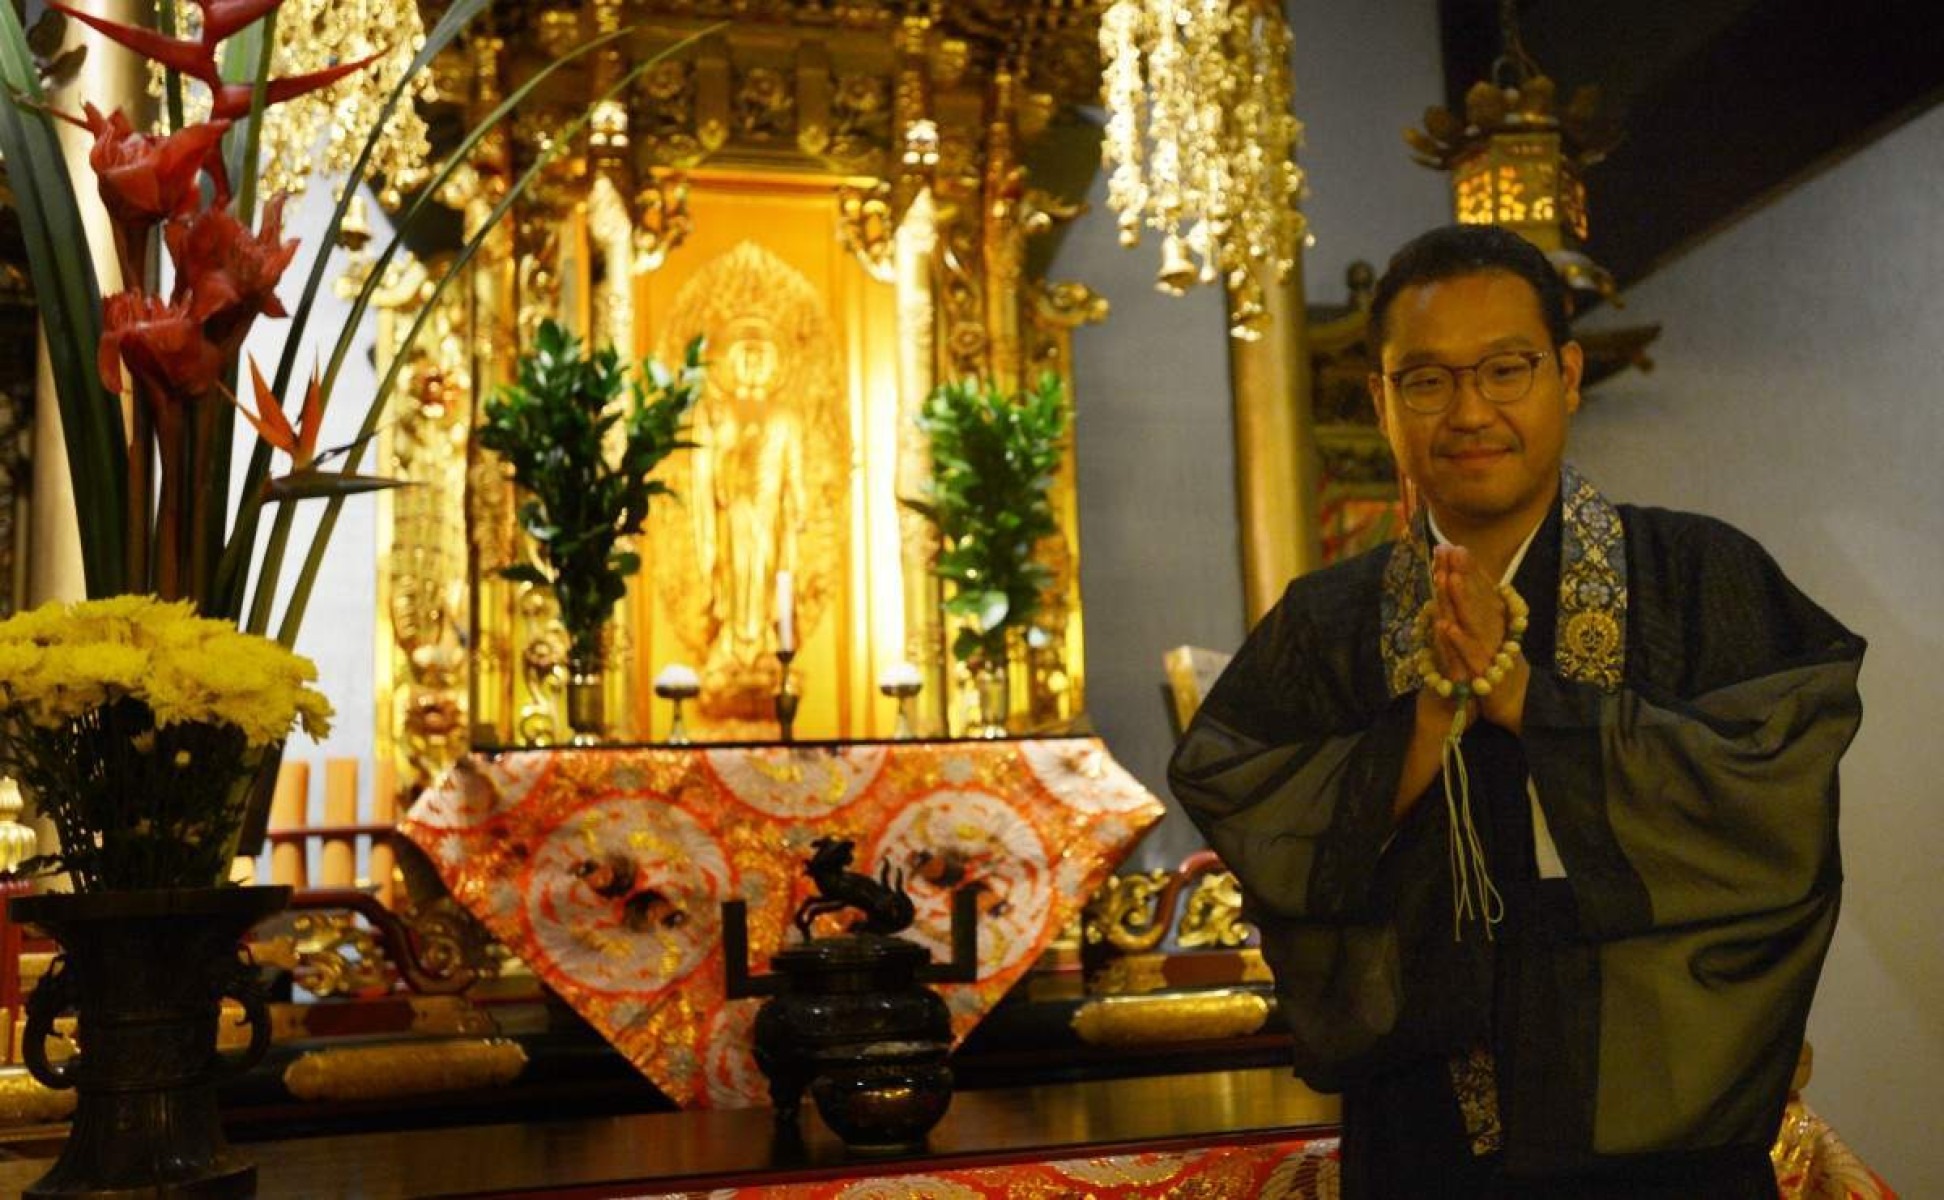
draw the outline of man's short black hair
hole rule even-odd
[[[1368,332],[1369,349],[1374,360],[1381,357],[1389,308],[1403,289],[1481,272],[1504,271],[1525,280],[1534,290],[1554,347],[1571,340],[1566,292],[1559,275],[1541,250],[1521,236],[1497,225],[1451,225],[1428,231],[1409,242],[1394,255],[1372,293]]]

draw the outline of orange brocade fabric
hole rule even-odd
[[[453,896],[669,1097],[685,1107],[766,1104],[766,1087],[749,1051],[756,1000],[725,1001],[720,903],[737,897],[748,901],[751,967],[759,973],[784,941],[794,909],[812,890],[801,869],[818,836],[855,840],[855,869],[876,876],[883,861],[903,872],[918,915],[906,936],[948,959],[951,895],[973,888],[980,912],[978,980],[941,986],[960,1040],[1033,963],[1163,810],[1160,802],[1108,756],[1097,738],[1015,741],[521,751],[468,757],[414,805],[400,829],[427,852]]]

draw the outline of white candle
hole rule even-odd
[[[778,571],[776,575],[776,604],[778,639],[778,650],[784,652],[793,652],[796,648],[793,600],[792,575],[790,571]]]

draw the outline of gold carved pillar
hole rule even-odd
[[[929,188],[920,191],[907,207],[894,239],[894,255],[898,301],[898,363],[899,429],[896,485],[899,496],[919,496],[930,473],[929,448],[914,419],[920,405],[936,384],[936,306],[932,285],[932,264],[937,245],[936,212]],[[941,734],[946,731],[948,684],[941,613],[941,585],[930,569],[939,548],[936,528],[915,511],[899,510],[901,572],[905,602],[905,658],[923,673],[927,712],[918,732]]]
[[[1018,161],[1015,120],[1018,101],[1018,66],[1007,55],[997,64],[990,89],[990,108],[986,130],[983,229],[985,322],[989,339],[988,368],[992,383],[1009,393],[1024,386],[1021,349],[1021,283],[1024,267],[1024,233],[1021,208],[1025,171]]]
[[[934,326],[934,382],[984,377],[991,371],[989,313],[985,293],[987,279],[983,259],[986,218],[981,167],[985,135],[982,123],[987,107],[967,85],[968,59],[963,43],[947,35],[927,51],[935,55],[926,68],[941,93],[926,127],[932,140],[931,200],[935,231],[931,267]],[[907,570],[917,574],[911,589],[927,603],[922,621],[931,634],[926,643],[927,697],[941,737],[958,732],[955,714],[964,712],[971,680],[949,651],[954,629],[943,613],[944,588],[930,572],[942,545],[935,529],[926,528],[923,555],[914,555]],[[929,441],[913,430],[912,495],[920,495],[931,470]],[[927,396],[921,392],[909,398],[914,410]]]
[[[898,455],[895,486],[900,497],[919,497],[930,472],[929,445],[913,418],[938,381],[940,314],[934,279],[941,247],[933,185],[939,161],[939,131],[934,110],[929,55],[932,20],[918,12],[903,18],[894,37],[893,142],[897,155],[892,190],[893,211],[899,216],[894,243],[894,281],[898,298]],[[917,513],[901,507],[899,514],[901,584],[904,596],[905,660],[919,667],[924,682],[918,733],[944,736],[949,730],[950,681],[941,611],[942,586],[930,570],[940,547],[936,528]]]
[[[1310,377],[1300,253],[1286,283],[1264,282],[1265,321],[1261,336],[1253,340],[1230,338],[1230,368],[1234,415],[1238,518],[1242,549],[1246,620],[1252,627],[1274,604],[1291,579],[1321,564],[1320,527],[1316,510],[1318,462],[1311,416]]]
[[[462,290],[450,289],[422,329],[391,401],[392,418],[381,427],[377,455],[384,474],[410,485],[378,493],[378,525],[391,530],[388,549],[380,550],[377,573],[379,623],[374,676],[380,719],[374,749],[376,787],[390,791],[380,802],[394,802],[429,785],[465,751],[467,731],[470,609],[464,587],[467,553],[465,520],[466,461],[463,453],[472,387],[466,340],[467,302]],[[427,271],[418,261],[395,259],[373,297],[381,361],[399,352],[397,344],[433,287]],[[353,294],[364,278],[356,265],[338,289]]]
[[[1082,434],[1075,421],[1071,426],[1063,461],[1050,493],[1062,534],[1048,541],[1048,564],[1055,571],[1043,618],[1048,637],[1025,649],[1027,672],[1027,715],[1035,729],[1061,726],[1084,713],[1084,631],[1076,532],[1078,528],[1077,441]],[[1072,332],[1083,325],[1104,322],[1109,312],[1108,301],[1079,282],[1040,283],[1034,291],[1028,319],[1031,375],[1050,370],[1061,379],[1070,397],[1076,394],[1072,366]],[[1078,205],[1056,212],[1043,207],[1046,198],[1030,195],[1029,207],[1037,210],[1035,226],[1078,216]]]
[[[588,333],[591,345],[612,344],[626,363],[636,359],[633,300],[633,218],[628,199],[635,194],[628,111],[621,99],[597,101],[587,129],[588,157],[592,179],[586,203],[590,258],[600,268],[592,294]],[[618,42],[596,52],[589,93],[602,95],[619,80],[626,66]],[[594,35],[608,36],[620,30],[622,16],[620,0],[593,0]]]
[[[500,611],[507,585],[495,577],[498,570],[513,563],[517,545],[512,490],[499,463],[468,437],[465,450],[467,458],[466,513],[470,572],[467,584],[473,609],[474,645],[468,708],[472,741],[498,741],[496,726],[513,708],[518,664],[514,661],[511,623]],[[471,287],[469,423],[486,396],[506,379],[511,360],[501,349],[516,340],[513,236],[512,221],[503,221],[491,229],[471,269]],[[512,168],[511,140],[503,124],[487,133],[472,151],[472,187],[459,199],[468,236],[479,230],[510,185]],[[469,41],[469,115],[476,119],[501,101],[500,66],[505,47],[498,37],[479,36]]]
[[[947,37],[935,48],[934,79],[951,90],[951,103],[941,100],[935,193],[939,230],[935,261],[938,373],[942,378],[977,378],[1009,394],[1028,386],[1041,369],[1052,369],[1071,385],[1061,333],[1047,339],[1035,322],[1037,283],[1026,278],[1027,240],[1052,225],[1050,216],[1036,209],[1019,148],[1042,128],[1052,99],[1028,84],[1025,61],[1014,43],[998,50],[983,73],[968,69],[965,44]],[[1035,629],[1015,640],[1009,656],[1010,710],[1035,727],[1050,726],[1077,714],[1078,676],[1077,505],[1065,503],[1072,486],[1070,464],[1053,486],[1062,528],[1038,552],[1056,578]],[[929,620],[940,628],[937,648],[946,714],[970,707],[972,680],[946,653],[951,631],[937,610],[938,587],[932,581]],[[1053,345],[1051,361],[1035,359]]]

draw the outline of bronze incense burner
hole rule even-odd
[[[910,924],[914,912],[901,877],[885,862],[877,878],[847,870],[854,853],[850,841],[819,839],[806,870],[819,891],[798,908],[794,921],[804,941],[772,955],[769,975],[750,975],[745,901],[723,903],[726,994],[731,999],[768,995],[754,1022],[755,1059],[769,1081],[778,1129],[787,1136],[796,1132],[802,1094],[807,1088],[824,1119],[852,1151],[896,1153],[917,1149],[950,1104],[952,1078],[947,1059],[953,1042],[949,1011],[929,982],[969,982],[976,978],[976,897],[969,889],[954,893],[951,924],[952,960],[935,964],[926,948],[895,935]],[[811,925],[819,916],[847,909],[860,912],[841,936],[812,937]]]

